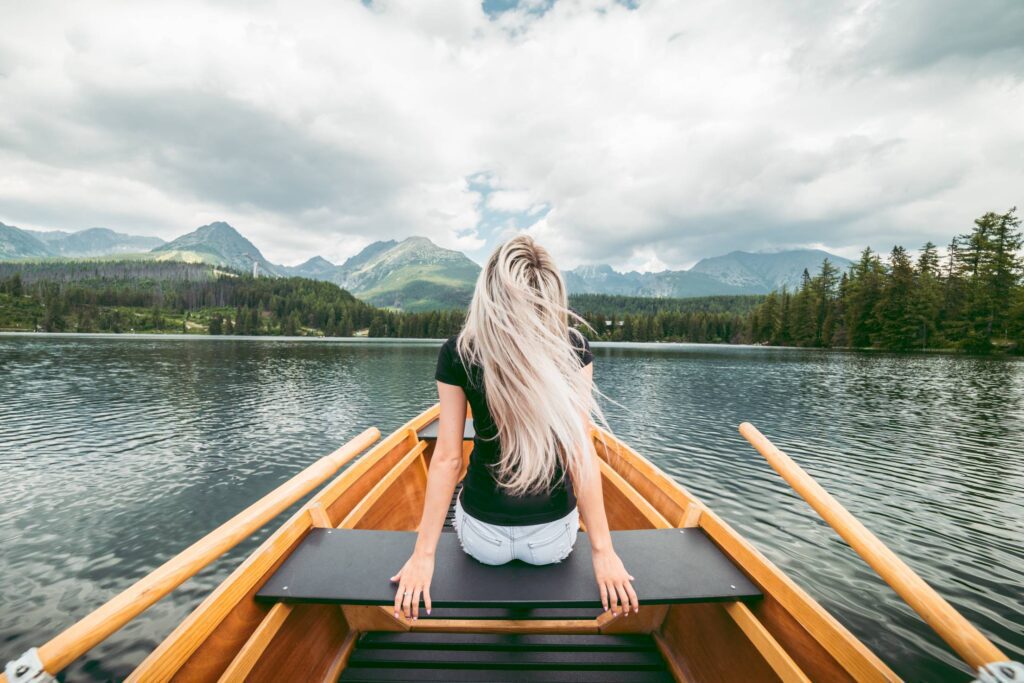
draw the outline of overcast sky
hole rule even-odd
[[[605,261],[619,268],[663,269],[736,249],[758,250],[813,245],[851,257],[864,245],[887,251],[896,241],[914,249],[928,239],[944,243],[982,213],[1024,203],[1024,6],[1022,0],[948,0],[872,1],[784,0],[494,1],[352,0],[276,2],[178,0],[167,2],[0,0],[0,221],[26,228],[75,230],[95,226],[170,239],[213,220],[227,220],[274,261],[293,265],[317,253],[337,262],[374,240],[422,235],[481,260],[497,241],[526,229],[552,249],[564,267]]]

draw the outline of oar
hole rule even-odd
[[[124,591],[40,647],[29,650],[18,660],[9,663],[5,669],[11,675],[11,680],[51,681],[47,674],[55,674],[109,636],[196,573],[242,541],[326,480],[380,437],[379,429],[369,428],[332,453],[323,457],[289,480],[153,571]],[[8,683],[8,676],[0,673],[0,683]]]
[[[1019,664],[1009,663],[1007,656],[955,609],[787,455],[773,444],[755,426],[745,422],[738,427],[740,432],[796,492],[802,496],[821,516],[950,646],[971,667],[989,675],[1004,667],[1011,677]]]

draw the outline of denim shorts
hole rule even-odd
[[[453,525],[463,549],[480,562],[491,565],[500,565],[515,559],[534,565],[542,565],[560,562],[570,554],[576,542],[579,529],[579,513],[576,507],[566,516],[550,522],[533,525],[508,526],[491,524],[475,518],[464,511],[460,502],[457,498]]]

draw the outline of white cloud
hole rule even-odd
[[[0,47],[0,220],[17,225],[73,229],[96,225],[171,238],[211,219],[229,220],[274,260],[293,263],[318,253],[338,261],[373,240],[422,235],[479,257],[516,225],[484,230],[490,212],[519,214],[565,265],[604,261],[620,267],[675,267],[724,251],[815,244],[847,254],[867,244],[886,252],[896,240],[912,248],[928,239],[943,242],[985,210],[1001,210],[1022,200],[1024,146],[1024,6],[1015,1],[882,3],[850,0],[817,3],[647,0],[634,10],[612,0],[564,0],[526,4],[491,18],[472,0],[426,3],[410,0],[290,3],[122,3],[111,0],[85,4],[38,1],[8,7]]]

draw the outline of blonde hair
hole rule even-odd
[[[569,309],[565,282],[548,251],[524,234],[497,246],[479,275],[463,329],[457,339],[457,352],[465,364],[482,367],[485,400],[497,428],[501,454],[495,480],[512,495],[530,495],[549,489],[560,458],[563,471],[558,483],[571,471],[578,482],[591,471],[583,466],[592,415],[608,426],[595,397],[601,392],[587,386],[588,380],[582,371],[579,351],[585,346],[582,333],[570,326],[570,320],[590,328],[586,321]]]

